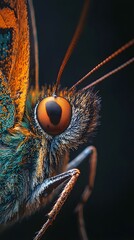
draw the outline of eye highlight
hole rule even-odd
[[[37,117],[37,119],[39,124],[44,131],[50,135],[51,135],[55,136],[60,134],[66,130],[70,123],[72,115],[72,108],[70,104],[65,98],[57,96],[53,96],[45,98],[38,104],[36,111]]]

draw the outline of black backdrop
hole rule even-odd
[[[97,86],[95,87],[102,99],[101,116],[101,123],[96,136],[91,142],[98,148],[98,160],[97,173],[94,190],[92,196],[86,205],[84,210],[87,229],[90,239],[96,240],[105,239],[109,240],[114,239],[134,239],[134,169],[133,146],[132,136],[133,124],[133,117],[132,113],[133,109],[133,67],[130,66],[123,70]],[[102,60],[126,42],[132,38],[134,9],[133,0],[124,1],[118,0],[91,0],[89,13],[83,33],[75,50],[64,72],[61,82],[61,86],[70,86]],[[40,61],[40,80],[41,84],[54,82],[61,62],[75,28],[84,2],[80,0],[58,0],[54,1],[36,0],[34,2],[38,32]],[[87,169],[87,162],[81,166],[81,176],[76,187],[69,198],[53,225],[48,231],[43,239],[50,240],[78,240],[76,217],[74,213],[74,209],[78,201],[83,188],[86,183]],[[9,239],[22,240],[31,240],[35,232],[40,228],[44,221],[44,212],[43,212],[16,225],[0,236],[0,239],[5,240]],[[129,58],[132,54],[132,49],[117,58],[97,73],[91,79],[92,81]],[[72,158],[78,154],[85,146],[70,154]]]

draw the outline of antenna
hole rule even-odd
[[[109,72],[103,76],[99,78],[92,83],[88,85],[84,88],[82,89],[85,90],[94,86],[101,82],[110,76],[116,73],[122,69],[126,67],[132,63],[134,62],[134,57],[132,58],[123,64]]]
[[[57,92],[58,86],[59,86],[62,74],[67,63],[76,45],[81,33],[82,32],[85,21],[87,15],[89,4],[89,0],[85,0],[85,1],[81,15],[76,29],[70,44],[64,57],[58,73],[56,82],[55,93]]]
[[[128,48],[132,46],[133,44],[134,46],[134,39],[133,39],[127,43],[120,48],[105,59],[101,62],[95,67],[90,71],[83,77],[73,85],[70,89],[71,90],[72,90],[86,79],[92,74],[96,71],[101,67],[114,58],[120,54]],[[109,76],[113,74],[118,71],[119,71],[121,66],[117,68],[119,70],[109,72],[109,74]],[[96,80],[93,84],[92,82],[92,86],[97,84],[99,82],[95,83],[95,82],[99,80]],[[108,74],[104,75],[103,77],[107,78],[108,76],[106,77],[104,76],[108,75]],[[124,63],[123,65],[124,67],[121,68],[121,69],[125,67]],[[130,61],[129,65],[131,63]],[[127,63],[126,66],[128,65]],[[100,83],[100,80],[99,81]]]

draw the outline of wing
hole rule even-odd
[[[8,86],[11,98],[14,103],[15,109],[15,121],[18,122],[22,120],[23,115],[24,111],[27,92],[28,87],[29,83],[29,59],[30,53],[29,32],[28,15],[27,4],[27,0],[1,0],[0,3],[0,70],[4,76],[2,79],[6,79]],[[8,95],[8,90],[7,93]]]
[[[30,31],[30,83],[34,88],[36,92],[39,90],[39,79],[38,81],[39,76],[39,72],[38,55],[38,43],[37,34],[35,18],[34,8],[33,5],[32,0],[28,0],[29,6],[29,24],[32,31]]]

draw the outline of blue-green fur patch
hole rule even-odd
[[[14,133],[16,134],[11,134],[6,131],[1,135],[0,140],[0,181],[1,185],[0,192],[0,224],[8,219],[5,218],[10,218],[10,215],[14,214],[19,211],[20,206],[24,200],[24,199],[28,199],[31,189],[32,174],[34,170],[37,157],[38,153],[37,152],[38,141],[36,139],[30,138],[25,141],[25,135],[19,132]]]

